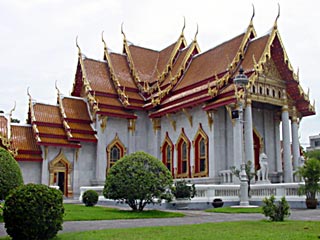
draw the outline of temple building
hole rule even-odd
[[[11,152],[20,165],[23,173],[24,181],[52,185],[58,185],[66,197],[79,196],[79,187],[84,186],[103,185],[108,171],[122,156],[138,151],[144,151],[160,159],[167,167],[175,179],[186,178],[196,183],[231,184],[235,181],[229,169],[233,166],[239,167],[242,162],[251,161],[256,169],[260,169],[259,157],[262,152],[267,156],[268,170],[268,177],[272,183],[294,182],[293,173],[299,165],[300,147],[298,136],[298,125],[302,118],[315,114],[315,109],[299,83],[299,75],[293,70],[281,39],[276,20],[268,33],[262,36],[257,36],[252,21],[252,17],[246,31],[204,52],[200,51],[196,33],[192,42],[187,44],[183,28],[176,41],[159,51],[149,49],[129,43],[123,30],[123,53],[110,52],[102,36],[103,60],[95,60],[85,56],[78,45],[78,61],[71,96],[63,95],[56,86],[57,102],[50,105],[35,101],[28,90],[29,110],[26,124],[11,123],[12,110],[8,115],[0,115],[0,144]],[[238,86],[233,82],[241,67],[249,81],[246,86]]]

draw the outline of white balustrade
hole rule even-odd
[[[252,184],[250,194],[251,196],[250,201],[262,201],[266,197],[275,196],[277,200],[285,196],[287,200],[294,201],[305,201],[305,195],[299,196],[298,191],[299,185],[304,184],[303,181],[299,183],[290,183],[268,184]],[[239,201],[239,191],[240,187],[239,184],[226,184],[222,185],[206,184],[196,184],[196,196],[190,201],[195,202],[212,202],[216,198],[220,198],[224,201]],[[82,201],[82,196],[84,192],[90,189],[98,192],[99,196],[99,200],[106,200],[103,196],[103,186],[84,186],[80,188],[80,195],[79,200]],[[320,196],[317,197],[320,198]]]

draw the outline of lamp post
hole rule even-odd
[[[238,76],[235,76],[234,81],[233,81],[236,86],[237,90],[239,88],[243,88],[244,92],[244,104],[241,100],[239,104],[240,105],[238,122],[239,121],[240,122],[241,132],[240,139],[241,143],[240,144],[242,155],[241,167],[240,176],[240,206],[249,206],[248,193],[248,177],[245,170],[246,169],[245,154],[244,136],[243,131],[243,111],[245,107],[242,105],[245,104],[246,96],[247,92],[246,91],[246,87],[249,81],[247,77],[244,73],[244,71],[242,67],[240,67]]]

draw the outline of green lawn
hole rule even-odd
[[[233,213],[231,214],[238,213],[261,213],[262,215],[262,207],[252,208],[236,208],[228,207],[225,207],[221,208],[217,208],[207,209],[206,212],[226,213]]]
[[[115,208],[103,207],[99,206],[91,207],[85,207],[84,205],[70,204],[64,204],[65,210],[65,214],[64,221],[73,221],[96,220],[102,220],[125,219],[149,218],[164,218],[179,217],[183,217],[185,214],[179,213],[169,212],[154,210],[145,210],[141,212],[134,212],[130,210],[120,210]]]
[[[115,240],[122,239],[128,240],[132,239],[137,240],[153,239],[162,240],[169,240],[176,239],[191,240],[195,239],[200,240],[216,239],[223,240],[263,240],[269,239],[276,240],[314,240],[319,238],[320,234],[319,222],[300,221],[271,222],[264,220],[260,221],[247,221],[235,222],[213,223],[180,226],[160,227],[150,227],[126,229],[110,229],[106,230],[71,233],[60,234],[54,240],[74,240],[78,239],[85,240],[92,240],[111,239]]]

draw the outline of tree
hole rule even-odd
[[[170,193],[168,193],[168,189],[172,186],[173,182],[171,174],[161,161],[154,157],[144,152],[137,152],[132,154],[124,156],[123,158],[117,161],[113,167],[109,170],[104,187],[103,194],[106,198],[117,200],[124,201],[135,211],[143,211],[144,207],[149,203],[152,203],[155,198],[160,199],[172,197]]]
[[[250,196],[251,185],[250,184],[252,179],[257,175],[256,171],[252,172],[251,173],[252,167],[252,163],[251,161],[247,161],[247,163],[245,165],[245,171],[247,176],[248,188],[248,196]],[[232,173],[240,179],[240,174],[241,170],[238,169],[234,166],[233,165],[230,169]]]
[[[0,147],[0,200],[4,200],[9,193],[10,190],[15,188],[21,185],[23,185],[23,180],[21,170],[18,164],[11,154],[6,150]]]
[[[61,191],[42,184],[30,184],[32,183],[16,188],[7,196],[3,212],[3,217],[8,234],[14,239],[35,240],[44,240],[53,238],[62,227],[64,211],[63,202],[63,196]]]

